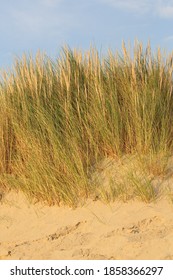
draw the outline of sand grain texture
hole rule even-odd
[[[0,259],[86,259],[169,259],[173,259],[173,205],[166,200],[161,200],[155,203],[148,204],[140,202],[135,202],[121,203],[117,202],[106,205],[99,201],[88,201],[84,206],[73,209],[66,207],[59,207],[55,206],[51,207],[45,206],[39,203],[32,205],[28,201],[22,194],[9,193],[0,201]]]

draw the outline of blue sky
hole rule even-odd
[[[32,52],[34,55],[38,49],[46,53],[53,58],[58,55],[60,49],[64,44],[68,44],[72,48],[88,49],[92,43],[99,51],[104,52],[109,48],[113,50],[120,49],[123,39],[127,44],[129,40],[132,46],[135,39],[142,41],[145,45],[149,39],[153,50],[158,46],[168,51],[172,51],[173,41],[173,0],[93,0],[0,0],[0,61],[0,69],[11,66],[15,57],[20,57],[24,51],[26,53]]]

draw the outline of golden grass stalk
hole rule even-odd
[[[172,124],[173,114],[173,100],[172,87],[173,55],[163,56],[159,48],[156,54],[152,54],[150,44],[144,49],[141,43],[136,43],[132,54],[131,50],[127,50],[124,42],[122,46],[123,55],[115,54],[110,50],[105,58],[100,56],[96,49],[92,48],[84,53],[64,47],[59,57],[54,62],[45,55],[38,53],[35,58],[31,55],[22,57],[16,61],[12,70],[4,74],[0,86],[1,117],[0,128],[0,176],[3,186],[21,188],[30,195],[47,201],[51,203],[57,203],[64,202],[70,204],[77,203],[81,197],[89,197],[92,188],[88,180],[93,165],[105,157],[119,157],[127,153],[151,154],[172,153],[173,128]]]

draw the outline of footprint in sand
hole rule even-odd
[[[11,259],[11,251],[8,251],[8,253],[4,255],[0,255],[0,260],[6,260]]]

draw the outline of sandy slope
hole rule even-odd
[[[40,205],[42,204],[31,205],[22,194],[9,193],[5,198],[1,199],[0,206],[0,259],[173,259],[173,205],[166,200],[157,201],[157,203],[147,204],[139,202],[117,203],[106,205],[98,201],[88,201],[84,206],[74,210],[67,207],[59,207],[55,206],[51,207]]]

